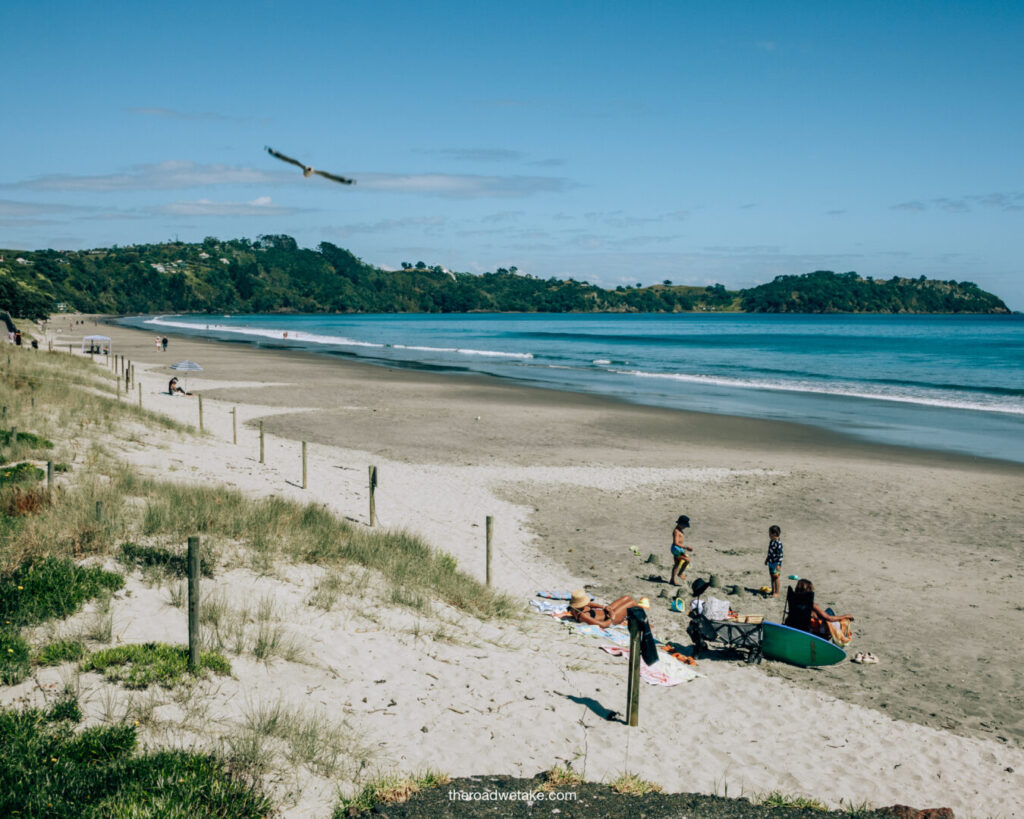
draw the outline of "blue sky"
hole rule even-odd
[[[814,269],[972,280],[1024,310],[1024,4],[1017,2],[533,2],[170,2],[159,7],[135,2],[12,2],[0,5],[3,147],[0,157],[0,247],[75,248],[287,232],[307,247],[328,240],[381,267],[420,261],[475,273],[510,266],[541,277],[573,277],[609,286],[663,281],[740,287]],[[265,154],[264,145],[358,181],[350,188],[312,177]]]

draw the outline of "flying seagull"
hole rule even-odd
[[[308,178],[313,174],[321,175],[326,178],[339,183],[349,185],[354,184],[355,180],[336,175],[322,170],[317,170],[297,160],[287,156],[269,147],[266,147],[267,152],[272,156],[283,161],[297,166],[302,168],[304,177]]]

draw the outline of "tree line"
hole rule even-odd
[[[79,251],[0,251],[0,309],[35,320],[60,310],[117,314],[167,312],[202,312],[206,313],[347,312],[675,312],[704,311],[795,312],[1008,312],[1002,301],[969,282],[960,283],[895,277],[886,281],[821,271],[798,276],[783,276],[752,289],[734,291],[717,284],[705,287],[663,284],[603,288],[574,279],[538,278],[511,267],[480,274],[453,272],[435,264],[403,262],[400,270],[387,270],[367,264],[347,250],[324,241],[316,249],[300,248],[292,236],[264,235],[255,240],[206,238],[202,243],[171,242]]]

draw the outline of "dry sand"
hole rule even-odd
[[[857,616],[851,651],[873,651],[881,664],[807,670],[770,662],[754,667],[714,654],[699,663],[700,678],[673,688],[643,687],[639,729],[602,719],[606,709],[624,710],[625,665],[544,616],[526,615],[521,624],[481,624],[439,608],[428,618],[401,607],[364,605],[373,583],[324,614],[306,604],[323,570],[316,567],[283,568],[272,578],[238,570],[211,583],[240,606],[265,594],[275,598],[281,624],[308,650],[306,663],[233,659],[235,677],[214,687],[205,699],[204,723],[229,727],[248,704],[282,698],[348,722],[364,739],[366,765],[328,779],[307,772],[278,790],[294,792],[287,815],[329,816],[337,781],[348,787],[371,768],[527,775],[570,760],[590,778],[613,778],[627,768],[671,790],[801,793],[830,803],[948,805],[967,816],[1018,816],[1024,797],[1024,667],[1016,650],[1024,615],[1018,581],[1024,578],[1024,466],[865,444],[807,427],[648,408],[478,378],[385,369],[330,358],[171,337],[169,352],[158,354],[148,333],[110,326],[115,349],[136,361],[145,405],[195,424],[197,401],[164,396],[171,362],[190,357],[206,368],[189,386],[204,395],[205,437],[150,433],[123,445],[123,458],[167,479],[227,483],[245,491],[320,502],[361,524],[367,521],[367,465],[380,467],[377,508],[382,525],[416,531],[482,578],[484,516],[495,516],[495,583],[525,601],[537,588],[572,588],[587,583],[597,596],[649,595],[656,634],[684,641],[685,617],[670,612],[650,574],[668,575],[668,541],[675,516],[686,512],[694,523],[687,540],[697,548],[690,576],[715,574],[725,583],[754,589],[768,581],[763,564],[769,523],[783,527],[784,573],[813,578],[820,602]],[[135,579],[113,614],[122,640],[183,639],[185,613],[167,605],[167,593]],[[744,592],[728,597],[736,609],[780,619],[782,604]],[[187,719],[171,710],[153,740],[185,742]],[[309,489],[301,489],[300,440],[310,441]],[[257,463],[256,419],[268,430],[266,465]],[[660,570],[631,556],[631,544],[663,561]],[[232,406],[238,406],[239,445],[231,445]]]

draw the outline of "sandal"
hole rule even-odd
[[[860,664],[865,662],[865,653],[858,653],[852,658],[851,662]]]
[[[871,653],[868,653],[863,656],[862,662],[870,664],[877,664],[879,661],[877,657]]]

